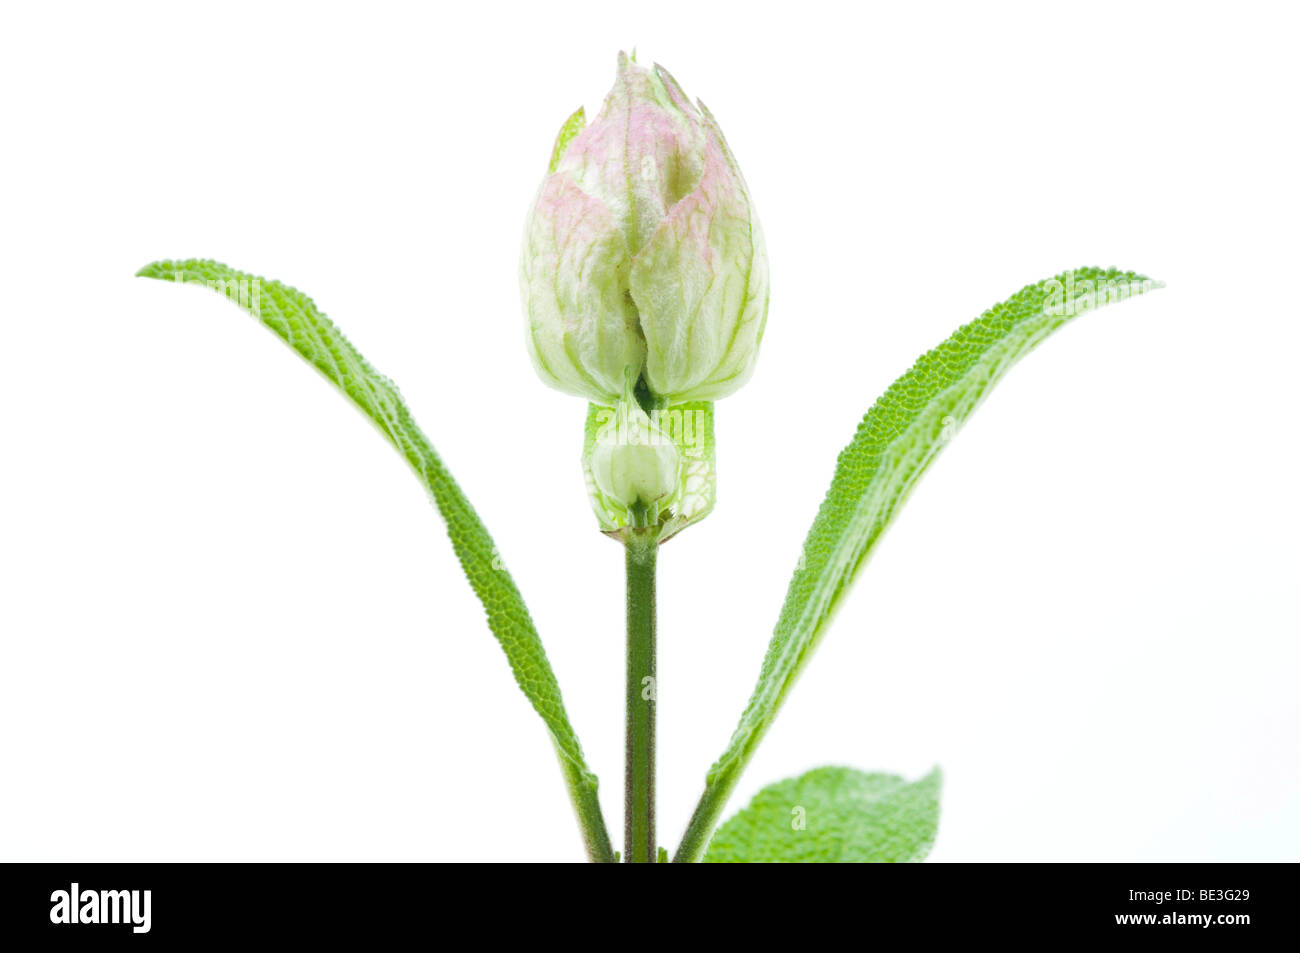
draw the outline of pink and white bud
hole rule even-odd
[[[755,362],[768,308],[768,270],[762,235],[744,179],[715,121],[702,104],[693,105],[663,67],[645,69],[620,54],[616,81],[595,121],[581,129],[581,112],[562,130],[548,174],[527,220],[521,265],[521,282],[529,350],[540,376],[553,387],[613,407],[624,392],[626,377],[643,380],[659,403],[712,400],[733,392],[746,381]]]

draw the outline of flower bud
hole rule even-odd
[[[580,131],[580,111],[560,133],[552,163],[527,220],[521,265],[521,285],[529,350],[539,375],[552,386],[610,408],[620,400],[627,374],[644,381],[659,405],[720,398],[740,387],[751,373],[768,310],[768,272],[762,235],[745,182],[715,120],[702,105],[693,105],[665,69],[640,67],[620,53],[616,82],[596,119]]]
[[[639,503],[648,506],[665,503],[679,490],[680,457],[674,442],[653,425],[645,412],[633,402],[621,401],[606,427],[598,435],[591,456],[591,474],[597,488],[607,500],[628,509]]]

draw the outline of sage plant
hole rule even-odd
[[[391,382],[376,372],[310,299],[293,288],[207,260],[161,261],[141,269],[140,276],[208,286],[233,298],[313,365],[369,418],[413,468],[445,520],[452,546],[522,689],[550,732],[590,861],[666,861],[655,827],[656,569],[660,545],[712,511],[716,497],[713,403],[743,386],[753,371],[768,311],[769,279],[763,236],[748,186],[715,118],[660,66],[649,69],[620,54],[615,84],[591,125],[580,108],[563,124],[526,225],[520,267],[526,347],[543,382],[587,402],[582,468],[598,527],[625,549],[627,642],[624,848],[615,853],[590,771],[533,621],[492,539]],[[969,323],[922,357],[877,399],[838,458],[831,485],[806,537],[750,701],[724,750],[705,776],[704,790],[672,859],[679,862],[751,862],[918,861],[931,849],[939,822],[939,770],[915,781],[841,767],[822,767],[763,788],[745,808],[719,826],[729,795],[870,553],[923,472],[1012,363],[1077,314],[1159,286],[1134,272],[1084,267],[1028,286]]]

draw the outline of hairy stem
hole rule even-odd
[[[723,810],[744,766],[732,764],[716,779],[711,779],[693,813],[681,842],[673,858],[673,863],[693,863],[700,860],[717,825]]]
[[[626,602],[627,610],[625,832],[625,861],[637,863],[655,862],[657,855],[654,814],[655,798],[654,784],[656,677],[656,606],[655,585],[657,552],[659,544],[657,526],[629,531],[626,541]]]
[[[595,786],[579,765],[575,764],[557,749],[562,771],[581,831],[588,859],[592,863],[615,863],[615,857],[600,806]]]

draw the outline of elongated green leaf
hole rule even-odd
[[[917,862],[923,860],[933,845],[938,824],[941,775],[938,769],[913,784],[895,775],[871,774],[844,767],[823,767],[763,788],[746,807],[722,825],[713,838],[703,860],[707,863],[760,863]]]
[[[579,741],[568,719],[557,682],[533,622],[514,581],[504,567],[487,530],[411,415],[394,383],[376,372],[307,296],[290,287],[207,260],[160,261],[142,268],[138,276],[202,285],[226,295],[271,329],[349,398],[404,457],[427,488],[444,519],[451,543],[473,590],[486,609],[488,625],[503,648],[520,687],[547,726],[556,747],[594,860],[612,857],[596,797],[597,779],[586,767]]]
[[[1007,369],[1053,331],[1083,312],[1160,286],[1135,273],[1091,268],[1069,272],[1027,287],[963,327],[894,382],[867,413],[848,447],[840,454],[832,484],[806,538],[801,560],[794,574],[753,695],[725,752],[709,772],[706,789],[677,857],[686,861],[698,857],[731,789],[827,627],[828,622],[874,546],[925,469]]]

